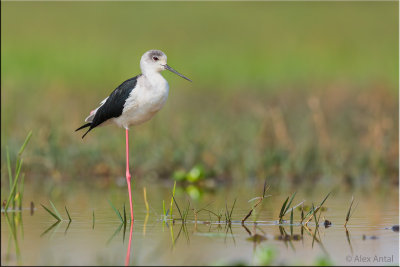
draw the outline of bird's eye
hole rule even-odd
[[[160,59],[158,57],[154,56],[153,59],[154,61],[158,61]]]

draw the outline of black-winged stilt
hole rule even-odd
[[[119,86],[105,99],[101,102],[99,107],[89,113],[91,114],[85,120],[87,123],[77,129],[76,131],[89,127],[82,138],[95,127],[113,122],[118,126],[126,129],[126,177],[128,188],[130,204],[131,220],[133,221],[133,214],[131,190],[131,175],[129,171],[129,144],[128,131],[130,126],[137,125],[142,123],[152,118],[163,106],[168,97],[169,87],[168,83],[161,74],[161,71],[168,70],[191,82],[191,80],[176,71],[167,65],[167,57],[161,50],[150,50],[143,55],[140,62],[141,74],[125,81]]]

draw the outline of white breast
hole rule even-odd
[[[168,98],[169,86],[167,81],[163,78],[161,74],[157,73],[150,77],[142,75],[138,79],[136,87],[131,92],[125,103],[123,111],[121,116],[113,120],[119,126],[127,129],[130,126],[140,124],[152,118],[163,106]]]

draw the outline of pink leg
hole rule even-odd
[[[126,129],[126,177],[128,188],[130,205],[131,219],[132,223],[134,221],[133,212],[132,200],[131,189],[131,175],[129,171],[129,140],[128,129]]]
[[[128,266],[129,265],[131,250],[132,233],[133,231],[133,224],[131,224],[130,227],[130,233],[128,246],[127,251],[125,263],[125,266]]]

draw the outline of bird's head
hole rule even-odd
[[[167,56],[162,51],[158,50],[148,50],[142,57],[140,63],[141,69],[144,74],[151,72],[160,72],[164,70],[168,70],[189,81],[192,81],[186,77],[167,65]]]

